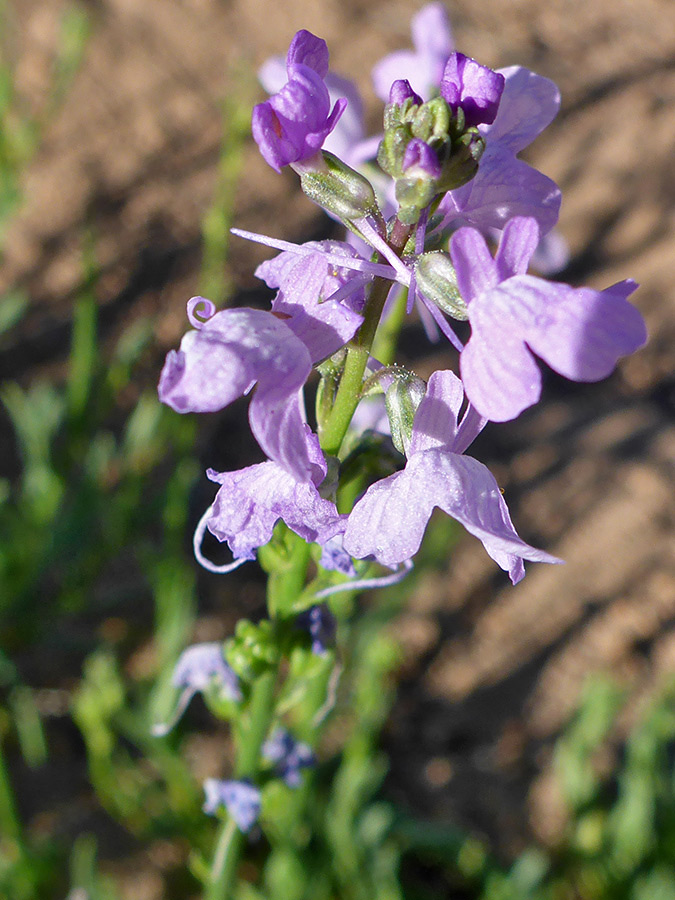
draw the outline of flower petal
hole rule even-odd
[[[452,237],[450,245],[450,253],[456,273],[459,290],[465,302],[469,303],[477,296],[493,288],[498,282],[497,268],[488,248],[484,237],[474,228],[460,228]]]
[[[357,503],[349,515],[343,541],[346,551],[353,557],[359,559],[371,556],[384,565],[392,568],[413,557],[419,549],[427,523],[434,505],[424,486],[411,479],[405,470],[382,479],[371,486]]]
[[[409,81],[416,92],[428,100],[440,84],[445,64],[454,46],[451,30],[446,10],[441,3],[431,3],[422,8],[412,20],[411,27],[415,51],[405,50],[392,53],[380,60],[371,71],[376,95],[386,103],[389,98],[389,90],[394,81],[403,79]]]
[[[524,576],[523,559],[552,563],[559,562],[556,558],[522,541],[515,532],[506,505],[496,482],[487,468],[472,458],[437,448],[412,455],[405,470],[375,483],[357,503],[348,519],[344,540],[345,548],[356,558],[371,556],[384,565],[392,567],[412,557],[418,550],[433,507],[437,506],[457,520],[472,534],[480,539],[489,555],[508,573],[514,583]]]
[[[252,309],[228,309],[215,314],[197,331],[188,332],[181,341],[181,350],[169,352],[160,380],[159,395],[161,400],[180,412],[213,412],[221,409],[248,391],[257,380],[258,386],[249,410],[249,418],[254,435],[269,457],[281,463],[300,480],[311,478],[312,468],[308,455],[304,427],[304,414],[300,392],[311,371],[311,360],[306,347],[286,324],[271,313]]]
[[[539,243],[539,230],[536,220],[532,217],[515,217],[507,223],[502,234],[495,257],[495,261],[500,282],[515,275],[526,274],[530,260],[535,252]]]
[[[281,519],[297,534],[308,542],[321,542],[324,533],[333,533],[340,519],[334,504],[321,498],[313,482],[298,482],[285,469],[273,462],[267,461],[238,471],[221,473],[209,469],[207,477],[221,485],[214,503],[212,514],[207,523],[209,529],[219,540],[227,542],[235,558],[255,558],[255,550],[270,541],[275,523]]]
[[[475,331],[460,356],[460,372],[467,396],[482,416],[494,422],[507,421],[517,417],[522,411],[537,402],[541,393],[541,373],[533,357],[520,338],[495,323],[487,330]]]
[[[552,311],[556,321],[549,327],[541,327],[536,319],[529,329],[526,338],[531,349],[561,375],[575,381],[594,382],[607,377],[614,369],[619,358],[633,352],[643,345],[647,338],[646,326],[640,312],[626,299],[626,282],[599,292],[588,288],[574,289],[565,285],[558,285],[559,289],[565,288],[564,297]],[[516,293],[522,302],[529,292],[534,292],[542,303],[550,300],[550,292],[542,287],[548,284],[529,275],[508,282],[508,288]],[[631,281],[628,294],[638,286]]]
[[[461,380],[450,370],[434,372],[428,382],[426,393],[415,414],[408,452],[408,456],[437,447],[451,447],[456,437],[458,416],[464,399],[464,391]]]
[[[433,485],[434,504],[461,523],[467,530],[482,542],[487,552],[501,568],[508,572],[514,584],[524,576],[522,560],[556,563],[561,562],[557,558],[524,542],[517,534],[511,521],[508,509],[493,475],[484,465],[472,458],[437,449],[415,456],[410,462],[410,476],[419,484]]]
[[[331,103],[335,104],[340,98],[347,101],[346,108],[335,128],[326,138],[323,144],[323,149],[332,153],[349,165],[354,165],[352,161],[355,152],[355,148],[363,142],[365,132],[363,102],[355,83],[349,79],[329,72],[325,78],[325,84],[328,90]]]
[[[508,220],[516,216],[530,216],[536,219],[542,234],[546,233],[557,223],[561,200],[561,193],[554,181],[515,157],[509,149],[498,144],[488,144],[486,150],[481,159],[477,175],[466,185],[448,193],[439,206],[439,212],[445,216],[444,227],[454,222],[469,224],[481,229],[495,228],[502,229]]]
[[[309,159],[320,149],[325,139],[335,126],[346,105],[346,100],[337,100],[331,112],[329,93],[321,76],[310,66],[297,62],[288,66],[288,82],[266,101],[255,106],[252,115],[252,128],[253,136],[265,160],[279,172],[284,165]]]
[[[329,52],[325,41],[303,28],[295,34],[289,46],[286,60],[287,68],[299,63],[314,70],[322,80],[327,76],[329,65]]]
[[[454,44],[450,22],[445,5],[439,2],[432,2],[424,6],[411,20],[411,31],[414,46],[419,54],[423,54],[440,62],[446,60],[454,48]]]
[[[496,119],[491,125],[481,127],[481,131],[486,135],[488,146],[498,141],[501,146],[516,154],[530,144],[550,123],[556,116],[560,106],[560,92],[554,82],[523,67],[513,66],[497,70],[506,79]]]
[[[331,355],[347,343],[362,323],[362,317],[356,310],[364,303],[363,278],[351,269],[338,267],[328,262],[323,254],[344,255],[347,260],[357,258],[357,254],[349,245],[336,241],[325,241],[303,245],[316,247],[317,253],[303,256],[290,252],[282,252],[276,257],[261,264],[256,270],[256,275],[261,278],[271,287],[279,287],[279,292],[272,305],[273,312],[290,317],[283,320],[308,349],[314,364]],[[344,303],[327,299],[337,291],[347,289],[350,283],[354,283],[354,289],[348,301]]]

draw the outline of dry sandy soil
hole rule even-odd
[[[475,540],[464,543],[445,569],[421,581],[398,628],[408,657],[387,739],[393,762],[390,790],[394,798],[438,819],[460,821],[499,837],[505,851],[513,850],[529,831],[552,840],[560,826],[560,806],[549,775],[550,744],[574,706],[587,673],[609,669],[632,687],[636,710],[675,663],[675,559],[673,485],[675,466],[675,308],[673,297],[675,198],[672,157],[675,140],[675,10],[671,0],[546,0],[458,0],[448,4],[458,48],[492,66],[521,63],[557,81],[563,94],[562,112],[527,157],[562,186],[564,199],[560,227],[572,250],[566,280],[602,287],[629,276],[643,285],[634,299],[648,320],[651,342],[604,385],[568,386],[550,375],[545,403],[513,424],[489,430],[475,453],[494,468],[522,536],[567,560],[564,567],[533,566],[517,588],[507,585]],[[158,365],[163,349],[176,343],[184,328],[184,300],[196,292],[200,219],[213,194],[221,133],[219,105],[237,71],[284,50],[293,31],[305,26],[328,40],[334,69],[355,78],[367,94],[373,128],[378,114],[368,81],[369,60],[409,42],[409,6],[401,2],[225,0],[91,0],[94,31],[84,63],[26,178],[27,203],[9,236],[0,289],[15,281],[29,289],[33,305],[19,332],[0,347],[0,378],[27,378],[35,369],[56,366],[65,358],[72,300],[78,286],[81,227],[93,227],[104,272],[99,291],[104,333],[109,340],[137,314],[155,315]],[[270,172],[250,145],[236,205],[239,225],[296,240],[328,232],[316,209],[297,193],[293,177]],[[57,0],[34,0],[16,5],[19,88],[39,106],[45,89],[61,5]],[[238,241],[232,245],[231,274],[243,294],[255,290],[252,268],[263,253]]]

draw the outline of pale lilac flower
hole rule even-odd
[[[440,93],[455,114],[460,107],[464,113],[466,127],[494,123],[504,87],[504,76],[482,65],[461,53],[450,53],[440,84]]]
[[[314,754],[309,745],[303,742],[296,741],[288,731],[278,727],[263,745],[262,752],[263,757],[274,764],[277,773],[289,788],[296,788],[300,786],[302,769],[314,767],[316,760]]]
[[[260,790],[247,779],[237,780],[224,780],[209,778],[204,781],[205,801],[202,807],[205,813],[213,815],[222,809],[226,809],[241,831],[248,833],[259,817],[261,808],[261,797]]]
[[[193,324],[199,325],[193,314],[198,303],[206,304],[208,319],[183,337],[179,351],[170,351],[161,374],[159,388],[159,398],[178,412],[216,412],[247,393],[257,384],[249,408],[249,420],[253,434],[269,457],[301,481],[312,477],[313,472],[306,443],[302,389],[312,369],[311,358],[305,345],[284,322],[270,312],[252,309],[229,309],[216,313],[212,303],[194,297],[188,304],[188,313]]]
[[[294,36],[288,51],[286,65],[288,82],[268,100],[254,107],[252,119],[253,136],[265,160],[278,171],[284,166],[294,163],[303,163],[315,157],[347,106],[346,98],[339,98],[331,110],[329,93],[324,80],[328,72],[329,54],[325,42],[304,29]]]
[[[155,724],[152,728],[152,733],[156,736],[164,736],[175,726],[196,693],[215,689],[226,699],[237,702],[243,699],[237,675],[224,659],[222,643],[216,642],[209,642],[194,645],[183,650],[176,664],[172,677],[173,686],[182,689],[175,711],[168,722]]]
[[[322,656],[334,645],[336,630],[336,620],[328,607],[324,604],[317,604],[299,614],[296,620],[296,624],[307,631],[311,639],[311,650],[315,655]]]
[[[281,518],[292,531],[308,542],[323,543],[335,535],[343,518],[338,514],[334,503],[321,497],[317,488],[326,475],[326,463],[315,436],[306,425],[306,443],[314,473],[314,480],[300,481],[274,461],[263,462],[237,471],[220,473],[210,469],[206,473],[212,481],[221,485],[206,521],[207,527],[219,541],[228,543],[235,559],[255,559],[255,549],[269,542],[275,525]]]
[[[302,247],[316,251],[302,256],[288,250],[259,265],[255,273],[271,288],[279,288],[272,305],[272,311],[281,315],[288,326],[308,347],[313,364],[333,354],[351,339],[363,321],[360,311],[365,303],[364,285],[371,277],[334,264],[327,256],[343,256],[350,260],[360,258],[354,249],[344,242],[336,241],[307,242]]]
[[[630,279],[600,291],[547,281],[525,273],[539,240],[537,222],[531,218],[517,218],[510,221],[504,230],[495,258],[491,256],[483,236],[472,228],[462,228],[452,236],[450,249],[460,291],[467,304],[472,334],[460,357],[460,368],[467,396],[482,415],[494,421],[508,421],[538,401],[541,391],[541,374],[532,354],[539,356],[558,373],[574,381],[593,382],[609,376],[621,356],[634,352],[646,341],[646,328],[641,315],[626,299],[638,286]]]
[[[486,422],[469,406],[458,425],[459,412],[464,398],[461,381],[451,371],[439,371],[432,374],[425,396],[415,414],[405,469],[373,484],[356,504],[348,519],[344,537],[345,548],[355,558],[372,557],[382,564],[392,567],[411,559],[419,549],[426,526],[434,507],[438,507],[454,518],[482,542],[487,552],[509,575],[514,585],[525,575],[523,560],[557,563],[556,558],[523,542],[516,533],[497,483],[487,468],[473,458],[461,455]]]
[[[391,53],[377,63],[372,72],[372,76],[376,94],[386,103],[389,98],[390,87],[395,81],[404,79],[410,82],[415,92],[428,99],[438,90],[446,63],[454,48],[451,30],[445,7],[442,3],[431,3],[422,8],[412,19],[411,27],[414,51],[406,50]]]

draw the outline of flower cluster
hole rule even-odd
[[[560,562],[518,537],[495,477],[466,451],[487,423],[511,420],[539,400],[542,388],[537,356],[566,379],[590,383],[610,375],[619,358],[636,350],[647,340],[644,321],[627,299],[637,286],[629,279],[602,290],[576,288],[529,273],[531,263],[545,259],[561,202],[557,184],[517,157],[555,117],[560,100],[554,83],[518,65],[495,71],[456,51],[442,5],[433,3],[413,18],[413,50],[391,54],[373,68],[374,90],[385,102],[382,135],[365,136],[362,107],[355,84],[330,72],[326,42],[304,30],[294,35],[285,60],[269,60],[260,76],[272,95],[253,109],[252,133],[265,160],[278,171],[289,165],[299,174],[304,193],[347,227],[348,239],[295,244],[234,229],[234,233],[281,251],[257,269],[256,275],[276,292],[269,309],[217,309],[200,296],[187,303],[192,329],[167,357],[159,387],[160,398],[179,412],[214,412],[249,394],[249,425],[267,459],[238,471],[206,473],[219,487],[195,537],[198,555],[205,527],[230,548],[235,564],[252,559],[273,539],[278,522],[316,548],[317,599],[369,583],[371,563],[393,570],[370,583],[401,577],[409,569],[435,506],[459,521],[515,583],[525,576],[524,561]],[[403,313],[419,316],[432,340],[448,340],[447,365],[425,381],[394,363],[395,339]],[[212,782],[207,789],[209,811],[225,804],[245,831],[259,802],[253,786],[241,782]],[[289,785],[313,758],[310,749],[277,731],[263,750]],[[218,680],[233,699],[240,695],[221,658],[206,665],[202,656],[192,675],[175,681],[191,694]],[[324,606],[303,604],[315,655],[323,657],[332,636]],[[314,370],[319,374],[315,421],[307,416],[303,389]]]
[[[554,183],[516,157],[554,117],[560,99],[553,83],[519,66],[496,72],[451,49],[451,36],[440,5],[432,4],[412,21],[416,52],[393,54],[374,67],[375,87],[389,99],[377,157],[392,175],[376,215],[366,208],[344,222],[361,237],[352,244],[334,240],[295,245],[238,231],[282,251],[257,269],[257,275],[277,291],[270,310],[232,309],[217,312],[207,300],[192,298],[187,311],[196,328],[167,359],[160,382],[160,398],[178,411],[216,411],[254,389],[249,412],[251,429],[269,460],[236,472],[207,472],[220,487],[205,524],[219,540],[227,542],[236,560],[253,559],[280,519],[303,539],[324,546],[337,540],[352,559],[371,558],[392,569],[414,557],[432,509],[438,505],[476,535],[514,582],[524,575],[522,560],[557,561],[519,540],[495,480],[482,464],[463,454],[486,421],[508,421],[539,400],[542,378],[533,353],[566,378],[593,382],[610,374],[619,357],[638,348],[646,338],[642,317],[626,298],[637,286],[628,280],[601,291],[555,283],[527,273],[532,256],[557,217],[560,193]],[[348,514],[338,512],[334,490],[325,487],[328,464],[320,441],[307,424],[302,391],[314,365],[335,371],[362,324],[377,281],[407,288],[409,311],[415,305],[459,349],[459,378],[449,371],[433,375],[425,394],[412,399],[403,471],[371,484]],[[254,108],[253,132],[264,158],[277,169],[287,164],[324,174],[323,142],[339,130],[348,97],[330,100],[331,88],[345,82],[330,75],[325,42],[303,30],[294,37],[286,59],[287,81],[271,98]],[[447,316],[470,321],[471,335],[464,347]],[[340,175],[349,193],[351,153]],[[499,242],[493,258],[488,245],[498,228]],[[447,190],[448,169],[461,184]],[[396,246],[396,226],[405,233]]]

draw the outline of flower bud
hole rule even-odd
[[[467,126],[475,126],[482,123],[491,124],[495,120],[505,83],[505,76],[483,66],[461,53],[451,53],[446,63],[440,87],[441,96],[446,100],[454,112],[462,108]]]
[[[248,681],[252,680],[273,665],[276,658],[277,650],[275,640],[269,620],[264,620],[256,625],[249,621],[242,619],[236,625],[234,637],[227,642],[225,654],[228,663],[241,679]]]
[[[415,105],[422,105],[423,101],[421,97],[414,91],[408,80],[397,80],[391,86],[389,98],[389,103],[396,106],[402,106],[406,101],[410,101]]]
[[[413,116],[411,124],[414,136],[429,142],[434,141],[440,144],[447,142],[452,123],[452,113],[447,103],[439,96],[417,108]]]
[[[429,145],[420,139],[414,137],[407,145],[402,162],[403,176],[397,179],[395,186],[396,197],[400,207],[399,219],[405,224],[413,224],[418,220],[420,211],[428,206],[437,194],[437,182],[442,170],[437,155]]]
[[[379,216],[380,212],[372,185],[365,177],[348,166],[334,155],[326,151],[322,151],[323,165],[310,168],[296,167],[301,180],[301,188],[308,198],[346,223],[362,219],[369,215]]]
[[[420,255],[417,259],[415,265],[415,277],[418,290],[429,300],[445,313],[457,320],[465,321],[469,318],[465,301],[461,297],[457,283],[455,270],[448,254],[441,251],[432,251]]]
[[[478,170],[478,164],[485,148],[485,140],[476,128],[470,128],[463,132],[460,137],[453,141],[451,154],[444,162],[441,176],[437,186],[439,192],[444,192],[461,187],[473,178]]]
[[[424,104],[407,82],[399,81],[393,83],[385,113],[383,138],[378,149],[378,165],[394,179],[396,196],[399,205],[398,218],[405,224],[415,224],[423,210],[439,195],[467,183],[476,174],[479,159],[484,149],[484,139],[475,127],[467,128],[465,112],[460,104],[453,108],[442,95]]]

